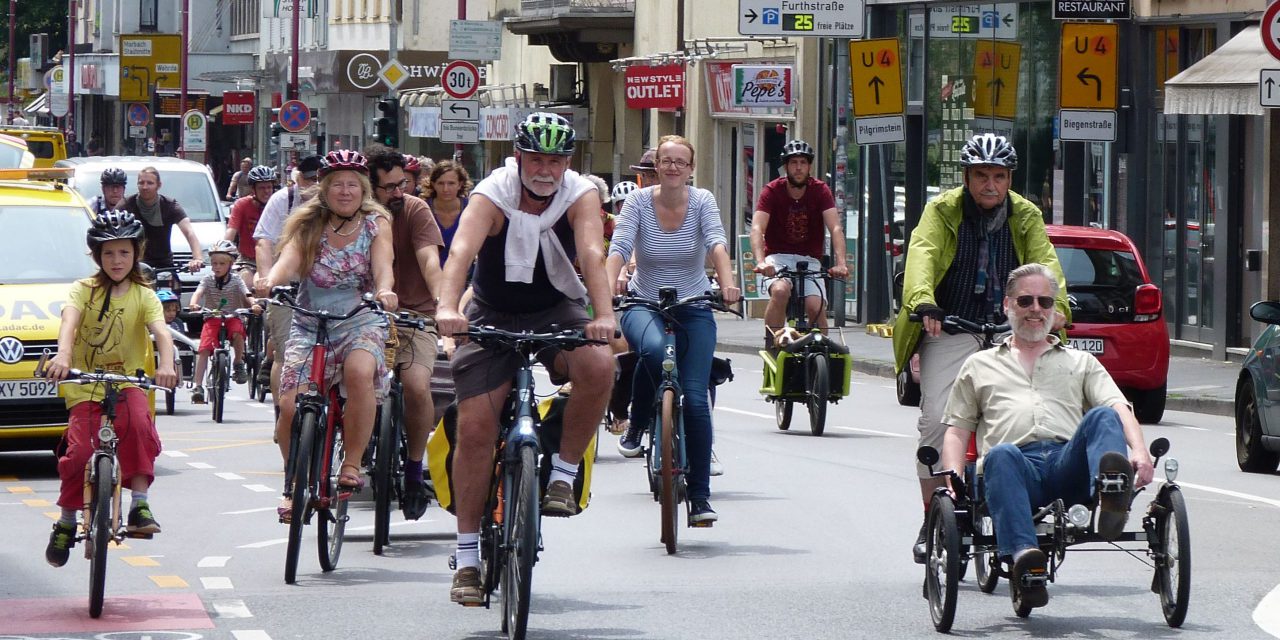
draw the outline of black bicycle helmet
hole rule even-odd
[[[248,172],[247,177],[248,183],[251,185],[264,182],[277,183],[277,171],[272,167],[260,165],[254,167]]]
[[[127,185],[127,175],[123,170],[117,167],[109,167],[102,172],[100,180],[100,184],[104,186],[111,185],[118,185],[123,186]]]
[[[91,249],[96,249],[107,241],[125,239],[137,241],[141,241],[143,237],[143,224],[135,218],[134,214],[121,210],[109,210],[95,217],[90,228],[87,233],[87,243]]]
[[[809,144],[802,140],[797,139],[787,142],[780,155],[780,161],[784,163],[793,156],[803,156],[810,162],[814,161],[815,155],[814,150]]]
[[[576,133],[569,121],[558,114],[543,112],[534,112],[517,125],[514,140],[514,147],[521,151],[557,155],[572,155],[574,151]]]
[[[1013,146],[1005,137],[991,133],[974,134],[960,151],[960,165],[966,167],[984,165],[1004,167],[1012,171],[1016,169],[1018,165],[1017,153]]]

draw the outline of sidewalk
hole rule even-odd
[[[1226,416],[1234,415],[1234,393],[1240,365],[1236,363],[1214,361],[1202,358],[1170,357],[1166,410],[1193,412]],[[844,341],[854,358],[854,370],[866,374],[890,378],[894,377],[892,339],[866,334],[864,325],[851,325],[831,332],[833,339]],[[755,355],[763,346],[763,321],[759,319],[741,319],[716,313],[718,328],[718,349],[725,352]]]

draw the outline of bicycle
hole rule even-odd
[[[615,310],[621,312],[634,307],[648,308],[662,317],[664,336],[662,364],[654,399],[654,420],[647,432],[648,444],[645,448],[646,469],[650,490],[661,507],[661,541],[669,555],[677,552],[679,504],[686,503],[686,522],[689,527],[710,527],[712,523],[693,523],[688,512],[691,506],[687,499],[686,478],[688,471],[683,412],[684,396],[679,380],[676,328],[678,322],[673,314],[676,309],[687,306],[706,304],[710,309],[742,315],[725,305],[719,293],[708,293],[677,300],[677,289],[663,286],[658,292],[658,301],[631,295],[615,297]],[[714,388],[709,381],[708,389]]]
[[[317,530],[318,554],[322,570],[326,572],[336,569],[344,539],[351,490],[338,484],[338,474],[344,461],[342,403],[338,387],[325,379],[325,364],[328,351],[328,328],[330,322],[341,322],[364,312],[382,313],[380,305],[367,293],[362,302],[345,314],[314,311],[300,306],[294,297],[296,286],[278,286],[273,288],[270,303],[289,308],[296,313],[317,319],[316,339],[310,354],[310,377],[296,396],[296,411],[291,428],[291,446],[286,468],[286,485],[292,508],[289,520],[285,569],[285,582],[295,584],[304,526],[317,514],[323,524]]]
[[[187,377],[185,371],[184,358],[193,366],[198,349],[198,343],[179,331],[170,328],[170,335],[174,342],[175,352],[175,370],[179,375],[180,382]],[[163,290],[172,291],[181,301],[181,280],[177,277],[179,273],[187,272],[186,268],[176,267],[151,268],[155,278],[151,286],[158,293]],[[166,395],[165,402],[165,414],[174,416],[176,409],[176,392]]]
[[[804,284],[815,279],[840,281],[820,271],[809,270],[809,261],[800,260],[795,269],[784,267],[777,270],[777,277],[791,280],[791,292],[787,311],[788,325],[794,332],[795,340],[775,348],[775,354],[766,349],[759,352],[763,362],[763,381],[760,391],[767,401],[774,403],[776,423],[779,430],[787,431],[790,427],[794,403],[803,402],[809,411],[811,435],[820,436],[824,433],[828,403],[836,403],[848,395],[852,361],[847,347],[834,342],[817,327],[810,325],[805,308]]]
[[[266,356],[265,350],[266,346],[265,325],[263,314],[259,313],[253,313],[246,316],[244,324],[246,333],[244,360],[248,374],[249,396],[259,402],[264,402],[266,394],[269,390],[269,385],[260,384],[259,374],[265,362]]]
[[[229,392],[232,378],[232,356],[233,350],[226,325],[229,320],[255,315],[250,309],[237,309],[233,311],[224,311],[204,308],[199,311],[205,321],[214,318],[220,319],[217,341],[217,345],[210,357],[207,385],[212,411],[212,417],[215,423],[221,423],[223,419],[226,395]],[[193,381],[197,384],[207,381]]]
[[[382,555],[384,547],[390,543],[390,521],[393,498],[402,509],[405,494],[404,473],[408,450],[407,438],[403,425],[403,389],[399,368],[394,366],[396,360],[390,353],[386,359],[391,365],[388,374],[390,381],[387,397],[379,407],[374,438],[368,454],[372,462],[372,479],[375,512],[373,550],[376,555]],[[393,327],[420,330],[425,330],[428,319],[403,311],[393,316]]]
[[[608,342],[586,339],[579,330],[543,333],[511,332],[492,327],[471,325],[464,336],[488,348],[510,349],[520,355],[522,364],[515,374],[509,400],[501,416],[493,475],[481,524],[480,552],[483,606],[489,608],[494,590],[502,594],[502,630],[512,640],[522,640],[526,634],[531,593],[532,570],[540,550],[540,472],[538,460],[542,452],[539,430],[541,425],[535,392],[533,365],[539,352],[545,349],[569,349]],[[457,565],[451,560],[451,570]]]
[[[123,513],[121,507],[121,481],[114,424],[121,385],[130,385],[146,390],[160,390],[172,394],[174,390],[159,386],[140,369],[130,376],[97,370],[91,373],[71,368],[67,378],[56,384],[104,384],[104,397],[100,402],[102,409],[102,424],[96,432],[97,447],[87,462],[85,481],[85,508],[76,542],[85,542],[85,556],[90,562],[89,614],[93,619],[100,617],[103,607],[108,559],[108,544],[113,541],[120,544],[125,538],[152,539],[153,533],[130,533],[123,525]],[[44,379],[47,360],[52,356],[52,351],[46,348],[37,364],[34,375]]]

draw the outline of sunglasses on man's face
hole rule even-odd
[[[1025,309],[1031,307],[1033,303],[1038,303],[1039,307],[1043,309],[1053,309],[1055,304],[1055,299],[1051,296],[1043,296],[1024,295],[1015,297],[1015,301],[1018,306]]]

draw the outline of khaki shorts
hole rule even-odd
[[[268,337],[273,343],[273,355],[276,362],[283,362],[290,332],[293,313],[291,309],[278,305],[272,304],[267,307],[265,320]]]
[[[398,341],[396,348],[396,358],[395,365],[398,370],[403,370],[411,366],[419,366],[425,368],[429,376],[434,369],[438,347],[438,335],[434,323],[430,323],[425,329],[421,330],[396,327],[396,333]]]
[[[511,382],[515,373],[523,363],[519,355],[511,350],[485,349],[472,341],[457,348],[451,362],[457,401],[484,394]],[[468,306],[465,315],[472,325],[490,325],[503,330],[545,332],[554,324],[561,330],[582,330],[589,322],[584,302],[563,299],[548,309],[532,313],[516,314],[497,311],[474,299]],[[549,370],[553,384],[567,383],[568,378],[555,370],[552,365],[559,351],[548,349],[540,353],[538,360]]]
[[[967,334],[952,335],[944,333],[937,337],[922,334],[917,350],[920,355],[921,414],[917,424],[920,435],[919,446],[931,446],[941,453],[947,428],[942,422],[952,387],[961,367],[967,358],[978,351],[981,345],[979,339]],[[927,479],[931,477],[930,469],[916,461],[918,478]]]

